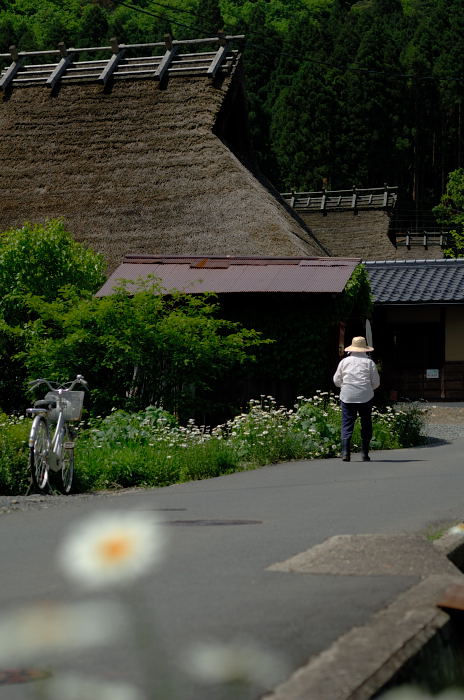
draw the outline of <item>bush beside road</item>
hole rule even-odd
[[[160,486],[212,477],[274,463],[305,459],[332,457],[338,455],[341,414],[338,399],[325,392],[319,392],[311,398],[300,397],[293,410],[278,406],[273,398],[264,396],[249,403],[248,411],[217,427],[197,426],[192,420],[182,427],[172,415],[154,407],[132,414],[117,409],[107,416],[90,419],[78,427],[76,445],[76,491],[83,492],[105,489]],[[4,417],[0,429],[0,493],[6,495],[26,494],[29,485],[27,436],[30,423],[25,417]],[[374,433],[371,445],[373,450],[407,447],[425,443],[424,428],[427,410],[422,404],[410,404],[399,410],[392,407],[374,411]],[[353,440],[354,451],[361,444],[357,425]]]

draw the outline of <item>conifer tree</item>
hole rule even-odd
[[[218,0],[199,0],[197,11],[197,19],[196,24],[204,32],[204,36],[216,36],[217,32],[223,30],[224,26],[224,22],[221,13]]]

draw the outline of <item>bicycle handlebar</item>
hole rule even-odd
[[[27,382],[32,390],[42,384],[46,384],[51,391],[56,391],[60,389],[66,391],[70,391],[78,384],[82,385],[84,389],[88,389],[88,384],[82,375],[78,374],[74,380],[61,384],[57,382],[52,382],[46,379],[40,378]]]

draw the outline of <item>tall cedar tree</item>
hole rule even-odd
[[[197,12],[197,17],[196,24],[204,34],[204,36],[216,36],[216,34],[224,29],[224,23],[219,6],[218,0],[199,0]]]

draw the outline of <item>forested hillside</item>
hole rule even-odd
[[[167,31],[178,39],[214,35],[221,26],[229,32],[246,32],[245,70],[249,107],[251,136],[259,166],[280,190],[379,186],[385,184],[398,185],[419,211],[437,204],[446,184],[448,173],[462,165],[462,99],[464,84],[464,3],[460,0],[283,0],[121,0],[0,0],[0,51],[6,52],[13,43],[21,50],[55,47],[61,41],[77,48],[105,43],[113,36],[126,43],[159,41]]]

